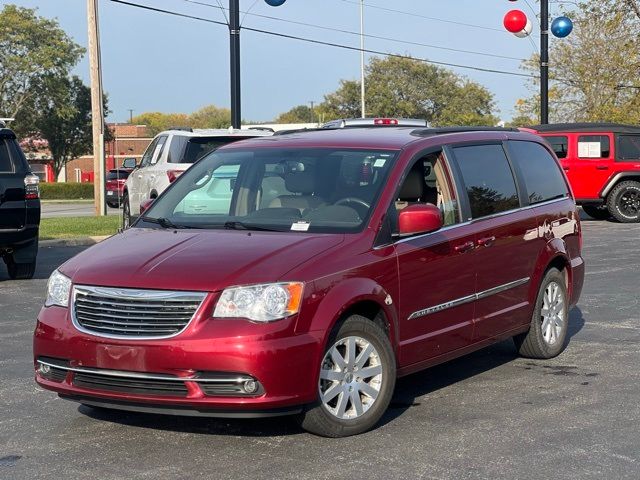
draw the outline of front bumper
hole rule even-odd
[[[43,388],[56,392],[62,397],[88,404],[126,410],[187,415],[226,416],[253,416],[276,415],[298,412],[300,406],[314,401],[317,394],[318,358],[321,354],[321,340],[310,334],[295,334],[295,317],[267,324],[255,324],[241,320],[213,319],[201,314],[208,308],[202,308],[185,331],[173,338],[159,340],[111,339],[81,332],[73,326],[67,309],[53,306],[41,309],[34,335],[34,361],[36,382]],[[243,392],[240,387],[249,379],[258,383],[254,393]]]

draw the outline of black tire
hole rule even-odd
[[[131,226],[131,222],[130,205],[127,192],[125,193],[122,200],[123,207],[122,220],[122,229],[125,230]]]
[[[107,202],[107,206],[111,208],[119,208],[119,203],[109,202]]]
[[[625,223],[636,223],[640,222],[640,182],[634,181],[623,181],[614,187],[607,197],[607,206],[609,211],[614,218],[620,222]]]
[[[334,329],[325,349],[325,354],[340,341],[352,337],[358,337],[366,341],[375,349],[376,359],[380,363],[373,366],[382,366],[381,380],[379,384],[379,390],[374,400],[368,400],[370,397],[356,389],[358,397],[361,401],[361,405],[372,402],[365,411],[355,418],[346,419],[340,418],[330,412],[321,400],[320,387],[320,378],[318,382],[318,397],[315,403],[307,407],[303,413],[297,418],[301,427],[311,433],[322,436],[335,438],[355,435],[368,431],[376,425],[387,409],[393,394],[396,378],[396,367],[394,354],[389,340],[382,328],[367,318],[357,315],[352,315]],[[342,397],[355,394],[347,392],[349,388],[343,379],[342,383],[336,379],[330,388],[337,388],[341,393],[337,395],[336,403],[341,401]],[[353,382],[357,382],[358,368],[352,368],[348,374]],[[345,409],[348,401],[351,409],[356,409],[349,396],[345,403]],[[370,368],[372,364],[368,361],[360,367],[362,372],[365,368]],[[325,358],[319,369],[325,364]],[[363,352],[361,345],[359,354]],[[348,368],[344,369],[349,372]]]
[[[605,220],[610,219],[611,215],[606,205],[583,205],[582,208],[585,213],[594,219],[599,220]]]
[[[561,353],[564,348],[568,329],[569,312],[568,310],[569,302],[564,274],[555,268],[551,268],[546,273],[541,283],[538,293],[530,327],[528,332],[514,337],[514,341],[520,355],[528,358],[543,359],[548,359],[556,356]],[[559,292],[562,296],[563,306],[557,310],[562,314],[562,325],[558,332],[554,327],[553,319],[548,320],[555,335],[555,341],[552,342],[543,331],[543,326],[546,320],[543,316],[543,309],[547,287],[551,289],[554,284],[558,286]]]
[[[12,256],[6,256],[5,261],[9,277],[13,280],[19,280],[30,279],[34,276],[36,268],[36,259],[33,259],[33,261],[24,263],[16,263]]]

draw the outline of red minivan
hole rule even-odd
[[[305,430],[324,436],[338,437],[361,433],[375,426],[387,408],[398,378],[512,337],[521,355],[545,359],[560,354],[566,342],[570,308],[578,302],[584,279],[580,224],[571,188],[549,146],[539,136],[503,129],[436,129],[401,127],[329,128],[244,141],[220,148],[194,165],[162,194],[131,228],[83,252],[59,267],[50,277],[46,302],[40,313],[33,338],[36,383],[64,397],[90,406],[141,412],[229,417],[253,417],[294,414]]]

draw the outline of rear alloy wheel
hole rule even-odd
[[[131,225],[130,205],[129,204],[128,194],[125,192],[122,202],[123,206],[122,223],[122,230],[128,229]]]
[[[608,210],[615,219],[623,223],[635,223],[640,222],[640,182],[632,181],[624,181],[617,185],[610,193],[608,197],[607,204]]]
[[[539,290],[529,331],[513,338],[519,352],[522,356],[530,358],[547,359],[557,356],[563,350],[568,329],[569,303],[564,273],[552,267],[545,275]]]
[[[599,220],[605,220],[610,219],[611,215],[607,207],[602,205],[583,205],[582,208],[585,213],[594,219]]]
[[[395,360],[389,340],[385,332],[376,324],[363,316],[353,315],[346,319],[332,337],[326,350],[320,368],[318,386],[318,401],[301,416],[301,426],[309,432],[328,437],[343,437],[362,433],[373,427],[386,411],[392,396],[396,378]]]

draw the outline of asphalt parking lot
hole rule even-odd
[[[587,264],[586,284],[579,306],[570,313],[570,337],[566,351],[552,361],[535,361],[518,358],[510,341],[400,380],[389,412],[378,429],[357,437],[329,440],[306,434],[286,419],[254,420],[219,420],[101,412],[58,399],[55,394],[39,389],[32,380],[31,335],[50,271],[82,248],[50,248],[41,250],[36,280],[11,282],[0,267],[0,479],[46,478],[145,479],[211,478],[314,479],[358,478],[365,479],[525,479],[548,478],[577,479],[639,479],[640,471],[640,225],[584,221],[584,254]]]

